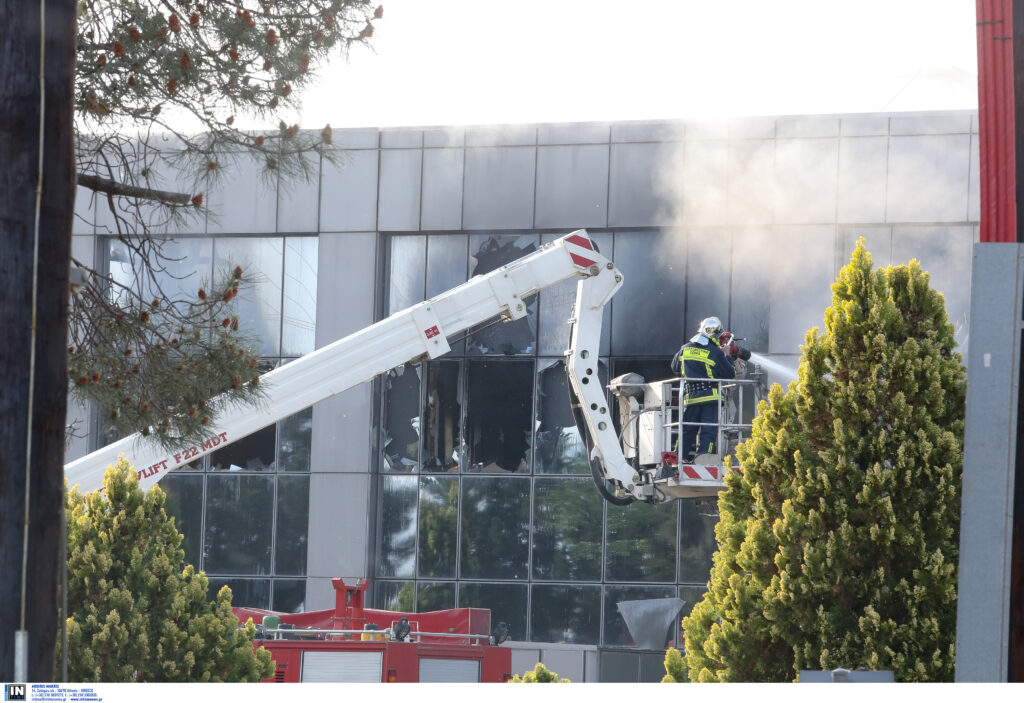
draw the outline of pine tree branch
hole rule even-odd
[[[103,178],[90,174],[78,173],[78,185],[88,188],[94,191],[108,194],[156,201],[168,204],[183,205],[189,205],[191,194],[165,191],[126,184],[110,179]]]

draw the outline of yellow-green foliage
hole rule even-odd
[[[730,474],[719,500],[718,546],[707,593],[684,622],[688,674],[693,681],[793,681],[800,669],[855,669],[894,670],[897,681],[950,681],[953,677],[960,489],[965,389],[964,371],[941,295],[929,287],[929,277],[916,262],[875,271],[861,241],[835,284],[822,335],[815,328],[807,334],[797,380],[785,391],[776,384],[759,410],[750,439],[738,448],[741,474]]]
[[[251,645],[256,629],[250,620],[242,630],[231,609],[231,591],[225,585],[211,603],[206,598],[208,583],[205,575],[184,564],[181,535],[164,509],[165,495],[158,486],[145,493],[139,487],[135,471],[122,458],[104,474],[104,490],[84,496],[75,489],[67,496],[66,513],[68,525],[68,656],[70,681],[117,682],[257,681],[273,674],[270,653],[262,647],[255,653]]]
[[[568,683],[571,681],[566,678],[560,678],[557,673],[551,671],[546,668],[543,663],[538,662],[533,670],[525,672],[522,676],[517,675],[513,676],[510,682],[521,683]]]
[[[683,683],[687,681],[686,672],[686,666],[682,655],[678,649],[671,647],[667,650],[664,663],[666,674],[661,681],[661,683]]]

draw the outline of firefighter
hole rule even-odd
[[[672,371],[689,379],[685,384],[682,441],[678,449],[680,462],[690,462],[698,454],[713,454],[721,449],[716,446],[720,391],[719,384],[712,381],[704,382],[695,379],[731,379],[736,376],[732,360],[725,355],[719,345],[719,339],[724,330],[721,322],[716,316],[703,319],[696,335],[683,345],[672,361]],[[695,440],[697,447],[693,452]]]

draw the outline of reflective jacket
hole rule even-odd
[[[706,337],[697,336],[683,345],[673,360],[671,366],[673,372],[689,378],[730,379],[735,377],[734,367],[721,350],[716,342]],[[719,384],[710,382],[687,381],[684,390],[684,405],[690,405],[706,402],[717,401],[719,397]]]

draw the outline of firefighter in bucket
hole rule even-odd
[[[696,335],[683,345],[672,361],[672,371],[685,377],[683,423],[680,443],[678,450],[680,463],[692,462],[696,456],[704,454],[715,454],[722,449],[717,447],[720,397],[721,392],[719,380],[735,378],[734,356],[727,356],[720,346],[720,341],[725,333],[721,321],[716,316],[703,319]],[[750,353],[735,346],[730,340],[728,352],[749,358]],[[711,379],[705,382],[698,379]]]

